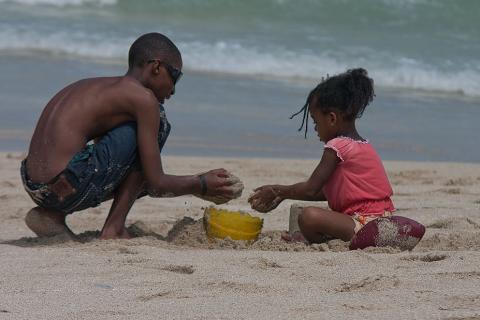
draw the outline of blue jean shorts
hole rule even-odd
[[[130,122],[117,127],[110,131],[96,144],[88,145],[74,156],[67,166],[57,177],[63,175],[76,192],[68,196],[61,201],[55,193],[51,191],[48,183],[35,183],[29,179],[26,169],[26,163],[27,159],[22,162],[21,169],[21,174],[24,187],[32,199],[38,206],[55,210],[68,214],[96,206],[112,197],[114,191],[132,170],[141,170],[137,147],[137,131],[135,122]],[[170,124],[163,117],[158,137],[160,150],[162,149],[170,131]]]

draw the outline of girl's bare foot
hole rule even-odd
[[[51,237],[56,236],[63,235],[75,241],[76,237],[74,234],[67,226],[65,222],[65,214],[51,210],[43,208],[37,207],[30,210],[27,214],[25,218],[25,222],[29,229],[34,232],[37,236],[42,237]]]
[[[290,233],[286,231],[282,233],[281,237],[284,241],[289,242],[301,242],[307,244],[308,244],[308,242],[304,237],[300,231],[297,231],[292,234],[290,234]]]

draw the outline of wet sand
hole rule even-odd
[[[252,245],[227,240],[211,242],[204,235],[201,221],[203,209],[210,204],[195,197],[181,197],[173,199],[142,199],[135,204],[127,221],[131,231],[139,236],[131,240],[100,241],[95,238],[107,215],[109,203],[70,216],[67,221],[82,242],[74,242],[59,238],[38,239],[26,227],[22,219],[33,204],[21,186],[18,169],[22,155],[18,153],[0,153],[0,216],[2,222],[0,240],[0,319],[90,319],[94,317],[105,319],[293,319],[372,319],[475,319],[480,317],[480,187],[480,164],[411,162],[385,162],[395,192],[394,201],[400,215],[415,219],[427,226],[425,237],[412,252],[404,252],[391,248],[348,251],[348,244],[337,239],[320,245],[287,244],[279,239],[280,232],[288,228],[288,210],[293,201],[286,201],[270,214],[257,214],[264,219],[264,230],[259,240]],[[191,174],[222,166],[240,177],[246,186],[242,197],[221,207],[251,212],[246,201],[251,190],[258,185],[270,183],[289,183],[305,179],[317,164],[315,160],[205,158],[191,157],[164,157],[164,167],[168,173]]]

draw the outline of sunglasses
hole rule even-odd
[[[152,63],[157,62],[165,67],[174,85],[175,86],[176,84],[182,76],[183,75],[182,71],[159,59],[150,59],[152,60],[148,60],[147,63]],[[174,88],[172,92],[172,95],[175,91],[175,88]]]

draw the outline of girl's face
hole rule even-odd
[[[317,108],[314,107],[309,109],[310,113],[315,125],[315,130],[320,140],[320,141],[327,142],[336,136],[337,124],[337,116],[334,112],[330,112],[326,113],[323,112]]]

